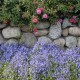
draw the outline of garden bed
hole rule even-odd
[[[76,47],[72,48],[73,49],[68,49],[65,51],[61,50],[59,47],[59,46],[52,44],[42,44],[38,43],[32,48],[24,46],[26,45],[18,44],[6,44],[6,45],[4,44],[0,45],[0,79],[3,80],[19,80],[17,79],[22,80],[79,80],[80,78],[80,48]]]
[[[80,80],[80,1],[78,0],[69,0],[71,1],[63,0],[18,0],[1,0],[0,3],[0,80]]]

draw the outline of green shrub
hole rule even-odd
[[[35,25],[32,21],[33,16],[36,16],[39,22],[40,21],[48,21],[52,24],[53,23],[58,19],[60,19],[58,18],[64,19],[65,17],[70,18],[75,15],[77,15],[79,20],[80,16],[80,13],[79,15],[80,11],[80,0],[68,0],[70,1],[64,0],[46,0],[48,1],[44,0],[16,0],[18,1],[14,0],[4,0],[4,1],[2,0],[0,3],[0,22],[4,22],[3,21],[8,19],[9,20],[13,23],[17,25],[15,26],[21,26],[25,24],[29,25],[30,27],[34,27]],[[36,9],[41,7],[45,8],[44,9],[43,13],[46,13],[49,17],[50,18],[46,20],[42,18],[42,14],[40,15],[36,14]]]
[[[5,77],[4,73],[5,75],[5,71],[7,71],[8,65],[10,64],[6,63],[2,65],[2,68],[0,68],[0,75],[1,79],[0,80],[27,80],[18,74],[17,70],[15,71],[14,71],[11,69],[6,75]],[[44,75],[40,73],[40,75],[38,72],[38,79],[41,80],[57,80],[58,77],[52,77],[51,74],[53,74],[55,72],[55,68],[59,66],[57,63],[52,62],[52,66],[50,66],[50,70],[48,71],[46,71],[47,76],[44,76]],[[70,72],[70,77],[67,79],[72,80],[78,80],[78,78],[76,76],[77,71],[78,73],[77,69],[76,64],[71,62],[69,62],[70,66],[69,70]],[[28,74],[27,79],[29,80],[33,80],[32,75],[31,77],[30,72],[28,68]]]

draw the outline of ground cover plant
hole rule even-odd
[[[80,49],[79,47],[71,48],[73,49],[68,49],[65,51],[61,50],[57,45],[51,44],[42,44],[38,43],[32,48],[24,46],[26,45],[19,44],[3,45],[5,44],[0,45],[0,79],[3,80],[79,80],[80,78]]]
[[[65,51],[63,50],[58,46],[54,44],[50,44],[38,43],[38,42],[32,47],[34,48],[29,47],[24,44],[5,44],[0,44],[0,80],[80,80],[80,47],[74,47],[70,49],[65,50]],[[34,32],[37,32],[37,28],[34,28],[38,22],[48,22],[51,24],[56,24],[58,21],[62,23],[65,18],[69,18],[67,19],[73,24],[79,25],[78,24],[80,20],[80,0],[0,0],[0,24],[6,24],[7,26],[13,24],[18,27],[20,27],[24,25],[28,25],[31,30],[33,27]]]

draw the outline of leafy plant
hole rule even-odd
[[[71,1],[63,0],[46,0],[48,1],[44,0],[16,0],[18,1],[14,0],[4,0],[4,1],[2,0],[0,3],[0,20],[1,22],[5,20],[6,19],[10,19],[10,21],[18,26],[27,25],[25,24],[29,25],[30,28],[33,28],[36,24],[35,25],[32,21],[33,16],[36,16],[38,20],[39,21],[43,21],[41,22],[47,21],[51,23],[52,24],[53,22],[54,24],[56,20],[60,18],[60,19],[64,19],[65,17],[70,18],[75,15],[79,16],[78,17],[79,20],[80,18],[80,13],[79,15],[80,9],[80,1],[78,0],[69,0]],[[44,9],[42,14],[40,15],[37,14],[36,11],[37,8],[42,8]],[[48,19],[47,20],[42,18],[43,13],[48,15]]]

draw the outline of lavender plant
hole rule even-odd
[[[30,54],[31,48],[27,47],[23,46],[25,45],[19,44],[9,44],[11,45],[7,44],[6,45],[4,44],[1,45],[1,51],[2,49],[3,53],[2,57],[0,61],[4,63],[5,62],[9,63],[8,64],[8,66],[6,68],[2,67],[3,68],[4,68],[2,75],[2,77],[3,75],[5,80],[10,80],[8,79],[13,80],[15,80],[18,78],[25,80],[22,78],[25,78],[27,75],[27,71],[28,63],[27,65],[28,57],[29,52]],[[15,74],[16,72],[16,77],[17,75],[16,79],[13,78],[15,78]]]
[[[80,62],[80,48],[76,47],[76,48],[66,50],[65,52],[62,50],[57,46],[53,44],[46,44],[48,45],[44,44],[46,45],[43,44],[41,48],[40,46],[40,50],[39,48],[37,52],[35,48],[34,47],[35,51],[34,49],[33,54],[31,57],[32,57],[31,61],[30,65],[31,63],[31,69],[33,66],[34,70],[33,68],[32,70],[36,71],[34,73],[34,75],[36,75],[35,79],[32,80],[37,80],[38,73],[40,74],[42,73],[46,79],[43,78],[42,80],[47,80],[47,79],[48,75],[50,75],[52,79],[51,80],[78,80],[80,79],[80,72],[79,74],[80,70],[80,64],[79,66]],[[41,60],[41,55],[44,59],[41,63],[42,58]],[[36,45],[35,47],[37,48],[37,47],[41,45]],[[45,70],[44,72],[43,66],[45,66]],[[49,73],[45,74],[43,73],[46,73],[46,71]],[[75,66],[74,68],[71,66]],[[51,79],[48,78],[49,80]]]
[[[57,46],[58,45],[51,44],[37,43],[33,48],[25,47],[25,45],[19,44],[14,44],[8,45],[10,44],[4,45],[3,43],[0,47],[1,52],[2,50],[2,55],[0,61],[0,62],[5,63],[3,62],[7,62],[7,65],[3,64],[1,69],[0,67],[0,76],[1,80],[80,80],[80,49],[79,47],[71,48],[73,49],[68,49],[65,51],[64,51]]]

